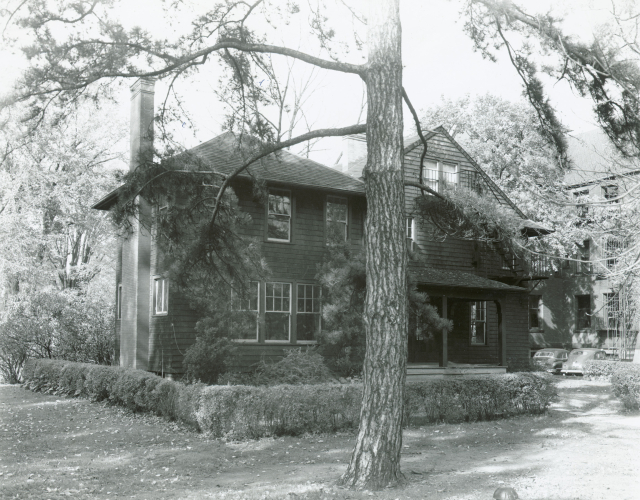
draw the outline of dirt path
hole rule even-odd
[[[289,437],[242,443],[217,442],[154,417],[131,415],[115,407],[35,393],[13,386],[0,386],[0,498],[27,498],[42,499],[79,498],[196,499],[203,498],[250,499],[349,498],[490,500],[495,489],[502,484],[514,487],[522,500],[640,499],[640,415],[622,412],[607,383],[576,379],[558,380],[561,398],[547,415],[462,425],[438,425],[406,430],[402,467],[408,481],[404,488],[372,493],[342,490],[333,486],[348,461],[353,435]]]

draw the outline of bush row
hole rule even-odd
[[[622,364],[627,364],[619,361],[601,360],[590,360],[585,362],[583,370],[583,376],[588,379],[595,380],[602,380],[604,379],[609,380],[616,369]]]
[[[265,387],[184,385],[138,370],[42,359],[28,361],[24,371],[25,384],[29,389],[108,402],[123,406],[135,412],[150,412],[189,424],[215,437],[227,437],[237,439],[279,435],[295,435],[307,432],[332,432],[343,429],[354,429],[358,426],[363,387],[359,384],[283,385]],[[544,412],[557,393],[551,377],[545,374],[524,373],[499,376],[448,380],[433,380],[407,384],[404,409],[405,425],[427,422],[455,422],[485,420],[521,414]]]
[[[630,410],[640,410],[640,364],[622,363],[619,362],[611,376],[611,381],[613,388],[614,395],[623,403],[624,407]]]

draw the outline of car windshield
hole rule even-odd
[[[537,352],[534,357],[554,357],[554,354],[551,352]]]

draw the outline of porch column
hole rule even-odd
[[[443,329],[442,336],[442,366],[446,368],[448,365],[448,337],[447,339],[448,334],[446,329]],[[447,320],[447,296],[443,294],[442,299],[442,317]]]
[[[504,312],[506,308],[503,308],[502,299],[498,299],[493,301],[496,306],[498,317],[498,342],[499,354],[500,366],[507,367],[507,347],[506,320]]]

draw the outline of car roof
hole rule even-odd
[[[543,348],[536,352],[568,352],[566,349],[560,348]]]

